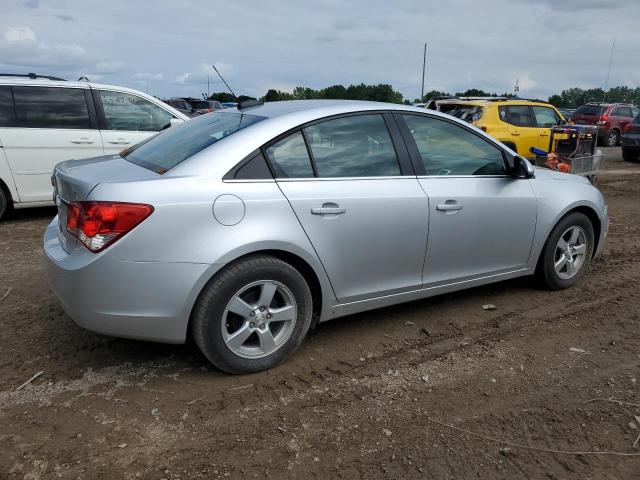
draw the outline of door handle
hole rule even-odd
[[[463,204],[453,203],[446,203],[444,204],[439,204],[436,206],[436,210],[448,212],[449,211],[458,211],[462,209],[463,208]]]
[[[547,132],[542,132],[541,131],[540,136],[544,136],[545,137],[549,136],[549,133]]]
[[[520,133],[516,132],[511,132],[511,135],[514,136],[520,136]]]
[[[336,206],[334,207],[325,206],[317,208],[312,208],[311,213],[315,215],[335,215],[342,214],[346,213],[346,208]]]
[[[132,142],[124,141],[110,141],[107,143],[117,145],[127,145],[131,143]]]
[[[92,144],[95,142],[88,139],[82,139],[82,138],[78,140],[74,140],[70,141],[70,143],[77,144]]]

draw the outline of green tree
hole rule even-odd
[[[219,93],[214,93],[209,96],[209,99],[214,100],[216,100],[220,102],[234,102],[237,100],[236,99],[231,93],[227,92],[217,92]]]

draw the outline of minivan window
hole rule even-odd
[[[12,86],[13,92],[16,116],[18,126],[29,128],[76,129],[90,129],[91,127],[88,108],[84,89],[76,88]]]
[[[99,92],[102,103],[104,112],[106,130],[137,131],[158,132],[169,126],[173,115],[167,111],[143,98],[138,96],[122,92],[106,91],[102,90]]]
[[[7,86],[0,86],[0,127],[7,127],[14,126],[15,121],[13,103],[11,91],[11,87]]]
[[[152,137],[146,141],[121,152],[121,156],[131,162],[162,174],[199,152],[234,133],[250,126],[265,119],[265,117],[235,113],[202,116],[186,122],[182,125],[169,128],[159,134]]]
[[[343,117],[321,122],[305,128],[307,137],[319,177],[354,177],[397,176],[401,174],[397,156],[390,135],[383,117],[378,114],[370,114]]]

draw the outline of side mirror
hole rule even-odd
[[[180,125],[180,124],[184,123],[184,120],[177,118],[171,118],[170,121],[170,125],[171,127]]]
[[[568,121],[564,119],[560,119],[562,120],[559,120],[558,125],[561,126],[567,125]]]
[[[513,165],[512,176],[515,178],[523,178],[527,179],[535,177],[535,170],[531,163],[526,159],[519,155],[513,156]]]

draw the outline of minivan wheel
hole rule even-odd
[[[311,323],[313,309],[311,292],[304,278],[294,267],[273,256],[262,255],[248,257],[228,266],[206,286],[195,306],[192,319],[193,335],[196,343],[205,356],[218,368],[228,373],[248,373],[262,371],[283,363],[301,344]]]
[[[561,219],[551,232],[546,242],[539,260],[536,273],[544,286],[553,290],[565,289],[574,285],[584,276],[592,258],[594,245],[594,229],[588,217],[582,213],[574,212]]]
[[[618,145],[619,139],[619,134],[617,130],[612,130],[607,133],[606,141],[606,145],[609,147],[614,147]]]

